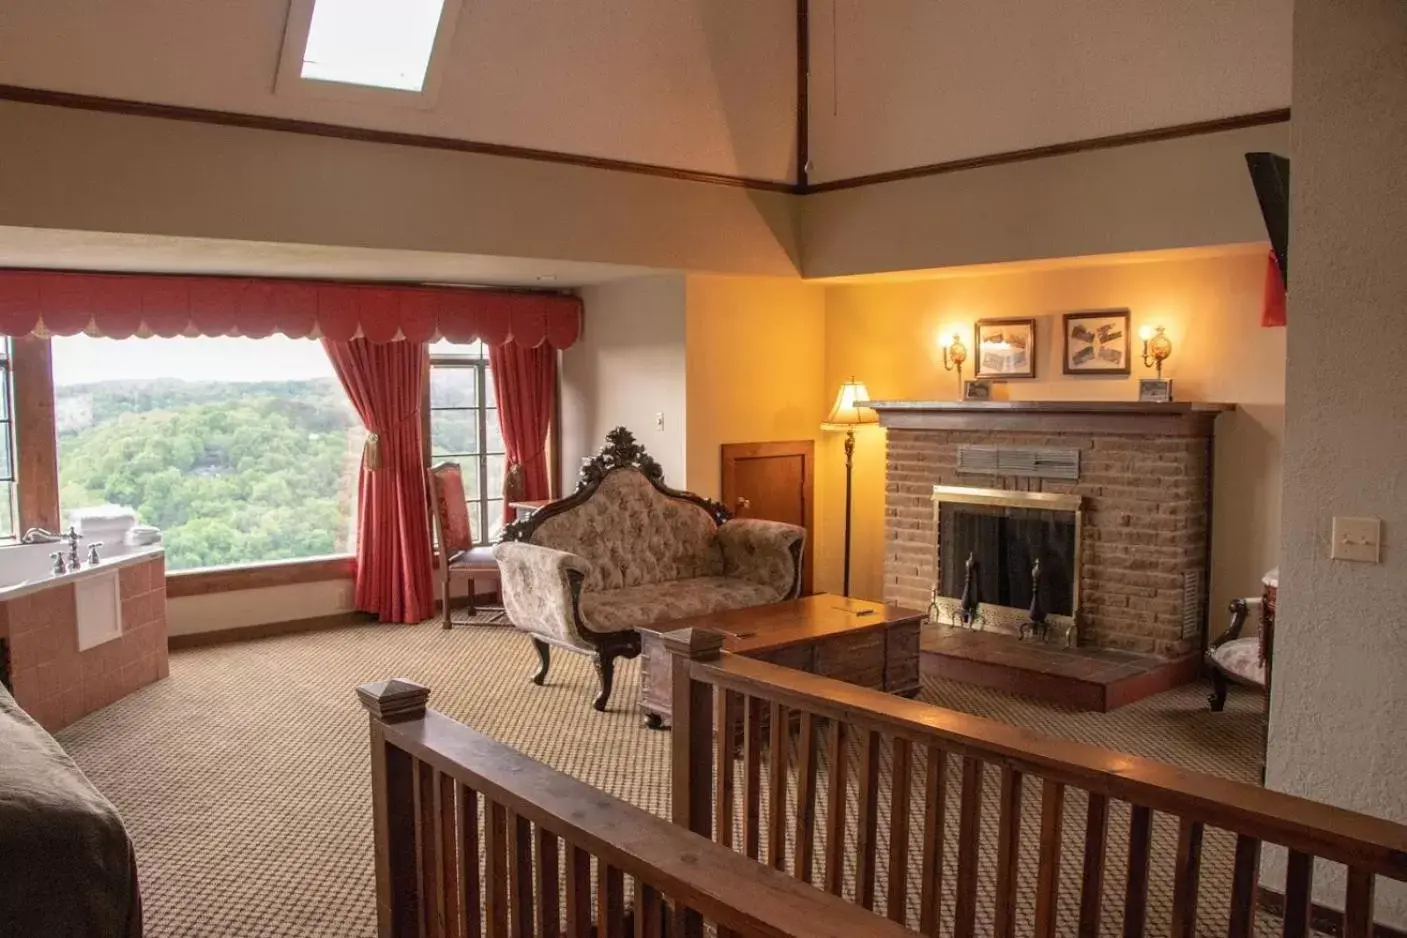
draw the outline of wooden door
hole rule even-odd
[[[723,502],[737,517],[779,521],[804,527],[807,533],[803,562],[802,594],[811,594],[814,546],[814,442],[810,440],[800,441],[722,444],[721,489]]]

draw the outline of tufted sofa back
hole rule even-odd
[[[530,543],[576,554],[592,562],[593,570],[586,583],[586,589],[605,590],[723,573],[722,553],[716,537],[717,527],[710,515],[700,506],[663,494],[636,468],[619,468],[608,473],[593,494],[582,504],[542,521],[529,538]]]

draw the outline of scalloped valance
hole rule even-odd
[[[563,295],[453,288],[236,277],[83,273],[0,269],[0,335],[71,335],[82,332],[106,337],[204,335],[319,337],[342,341],[361,336],[375,343],[403,339],[421,342],[437,337],[459,342],[481,340],[492,346],[512,341],[531,348],[546,342],[558,350],[572,346],[580,334],[582,308],[580,298]]]

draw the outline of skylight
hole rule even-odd
[[[445,0],[315,0],[300,73],[303,78],[413,92],[423,91]]]

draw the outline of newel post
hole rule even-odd
[[[387,725],[424,718],[430,689],[403,677],[361,685],[355,689],[358,697],[369,714],[378,935],[382,938],[401,938],[419,934],[420,899],[416,868],[413,761],[411,755],[386,740]]]
[[[713,741],[713,698],[711,685],[693,678],[692,663],[698,661],[716,661],[721,655],[723,634],[698,627],[664,633],[662,642],[672,657],[672,711],[673,723],[672,756],[673,793],[672,816],[674,823],[712,840],[711,794]]]

